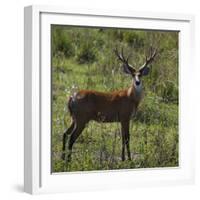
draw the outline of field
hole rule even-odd
[[[169,167],[178,166],[179,160],[178,152],[179,146],[178,123],[178,32],[169,32],[122,29],[88,28],[61,26],[52,25],[52,30],[52,117],[52,172],[100,170],[164,167]],[[99,123],[91,121],[77,140],[73,147],[72,160],[69,164],[61,160],[62,148],[62,137],[65,129],[69,127],[71,121],[69,112],[67,108],[67,102],[70,95],[81,89],[91,89],[101,91],[110,91],[117,90],[129,87],[131,83],[131,77],[123,73],[120,62],[115,55],[113,49],[123,47],[125,55],[131,54],[130,63],[137,68],[143,64],[147,53],[150,46],[156,46],[159,50],[159,54],[156,59],[152,64],[150,74],[142,79],[145,95],[139,107],[136,115],[131,119],[130,128],[130,147],[132,160],[121,162],[121,144],[120,123]]]

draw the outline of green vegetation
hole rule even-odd
[[[52,26],[52,172],[95,170],[160,167],[165,167],[178,166],[178,137],[179,139],[178,130],[178,32],[145,31],[122,29],[90,28],[82,28],[66,26]],[[131,119],[130,128],[130,145],[132,160],[121,162],[121,146],[120,123],[98,123],[91,121],[84,130],[74,145],[71,162],[67,164],[61,160],[62,146],[62,138],[64,130],[69,127],[71,120],[67,107],[67,103],[69,96],[79,89],[90,89],[102,91],[109,91],[127,88],[131,82],[131,78],[122,72],[121,64],[117,59],[113,51],[118,45],[119,49],[123,46],[125,55],[131,53],[130,62],[133,66],[138,67],[142,65],[145,59],[148,49],[152,45],[158,47],[160,53],[152,66],[150,74],[142,79],[145,95],[138,109],[136,116]]]

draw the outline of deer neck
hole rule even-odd
[[[142,83],[139,83],[141,84],[137,86],[137,85],[134,84],[136,83],[132,83],[132,84],[128,89],[127,93],[128,97],[129,97],[135,101],[140,101],[141,97],[142,99],[143,90]]]

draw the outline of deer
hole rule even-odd
[[[124,161],[125,159],[125,146],[127,152],[128,160],[131,160],[131,155],[129,143],[130,139],[129,127],[131,116],[134,116],[137,110],[138,106],[141,101],[143,97],[143,89],[141,79],[144,76],[148,75],[151,67],[150,63],[151,64],[154,60],[157,54],[157,49],[150,47],[148,57],[146,54],[144,63],[138,70],[128,63],[129,57],[125,58],[123,51],[123,47],[120,54],[117,48],[114,51],[117,57],[122,63],[122,68],[124,72],[132,77],[132,82],[128,88],[110,92],[103,92],[92,90],[81,90],[71,96],[68,101],[68,109],[70,113],[71,117],[71,124],[69,128],[65,131],[63,135],[62,146],[62,159],[65,160],[66,154],[66,141],[69,134],[70,136],[68,143],[68,150],[67,161],[70,162],[71,161],[72,149],[73,145],[84,129],[87,123],[92,120],[103,123],[109,123],[116,122],[121,123],[121,133],[122,141],[121,160]]]

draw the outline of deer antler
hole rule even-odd
[[[144,64],[140,67],[140,70],[143,68],[147,67],[150,63],[151,64],[157,54],[157,49],[152,47],[152,45],[149,50],[149,56],[146,55],[146,59],[144,60],[146,60]]]
[[[150,69],[148,65],[151,64],[157,54],[157,50],[155,47],[153,50],[152,45],[149,50],[149,56],[146,55],[146,59],[144,60],[146,60],[144,64],[139,68],[140,73],[144,76],[148,74]]]
[[[128,59],[125,59],[123,51],[123,47],[121,50],[121,54],[119,53],[117,47],[114,51],[116,55],[119,59],[120,60],[124,63],[128,65],[129,67],[130,65],[128,64],[128,60],[130,56],[130,55],[126,58]]]
[[[126,58],[124,57],[123,48],[121,50],[121,54],[119,53],[117,47],[114,51],[119,60],[122,61],[123,65],[124,63],[123,68],[125,73],[132,74],[135,70],[130,64],[129,66],[128,60],[130,56],[130,53],[129,56]]]

